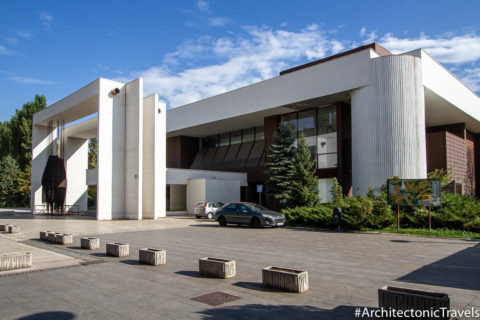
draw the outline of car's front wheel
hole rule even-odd
[[[213,214],[212,213],[208,213],[207,216],[207,218],[211,220],[212,218],[213,220]]]
[[[224,216],[220,216],[218,220],[220,226],[226,226],[227,224],[227,222]]]

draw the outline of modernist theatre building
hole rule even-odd
[[[65,205],[76,205],[83,211],[87,207],[87,185],[97,185],[97,219],[137,219],[162,217],[169,211],[188,211],[200,200],[236,201],[241,200],[259,202],[257,186],[265,183],[265,153],[280,122],[288,122],[296,136],[303,132],[315,160],[321,200],[329,201],[333,177],[337,177],[344,190],[356,195],[364,194],[372,187],[380,187],[389,177],[425,178],[428,172],[438,168],[453,168],[455,180],[450,187],[457,193],[480,195],[480,98],[422,49],[395,55],[375,43],[283,71],[277,77],[176,108],[167,111],[156,95],[143,98],[143,81],[139,78],[126,84],[104,79],[99,79],[49,107],[35,114],[33,122],[32,210],[44,203],[41,180],[49,150],[59,130],[47,124],[75,122],[63,130],[65,168],[68,182]],[[98,138],[97,169],[88,169],[88,138]],[[86,121],[77,122],[89,115],[94,115]]]

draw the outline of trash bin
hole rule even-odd
[[[340,230],[341,222],[342,209],[339,207],[335,207],[333,210],[332,221],[333,225],[337,227],[337,230]]]

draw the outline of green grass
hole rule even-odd
[[[386,232],[391,233],[406,234],[424,236],[436,237],[453,238],[457,238],[480,239],[480,233],[473,232],[461,230],[439,229],[434,229],[430,231],[429,229],[412,229],[410,228],[397,230],[396,228],[385,228],[387,229],[375,230],[370,230],[368,231]]]

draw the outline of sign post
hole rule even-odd
[[[257,184],[257,192],[259,195],[259,204],[262,205],[262,200],[261,196],[263,191],[263,185],[261,184]]]
[[[431,206],[441,206],[441,185],[439,180],[429,179],[401,179],[395,178],[393,179],[388,179],[387,184],[387,189],[388,193],[387,198],[387,203],[392,206],[397,206],[397,229],[400,229],[400,206],[421,206],[428,207],[429,211],[429,229],[432,230],[431,217]]]

